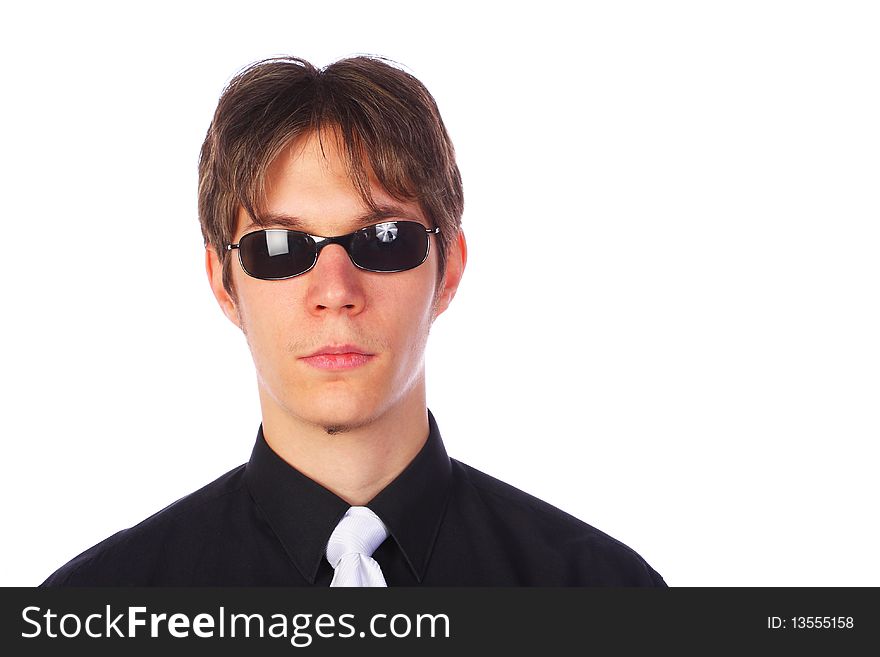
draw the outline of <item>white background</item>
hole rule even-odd
[[[877,5],[869,2],[543,2],[539,3],[289,2],[35,3],[5,5],[0,18],[2,167],[2,441],[0,585],[35,585],[73,556],[247,460],[259,421],[255,377],[244,339],[216,307],[206,281],[196,209],[196,158],[220,91],[238,68],[269,55],[295,53],[321,66],[353,53],[378,53],[403,63],[433,91],[456,146],[464,179],[470,260],[459,296],[434,328],[428,355],[428,397],[451,455],[557,505],[635,548],[673,585],[880,585],[877,479],[880,383],[880,211],[880,26]]]

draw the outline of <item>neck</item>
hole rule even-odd
[[[374,419],[339,433],[328,434],[327,423],[318,423],[296,415],[281,407],[260,387],[260,393],[263,421],[263,433],[269,447],[291,466],[354,506],[365,505],[401,473],[418,453],[426,441],[429,433],[424,386]]]

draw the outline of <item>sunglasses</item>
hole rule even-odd
[[[321,250],[329,244],[338,244],[342,246],[355,266],[366,271],[387,273],[405,271],[420,266],[427,258],[430,245],[429,234],[439,234],[440,228],[427,229],[420,223],[413,221],[391,221],[370,225],[348,234],[332,237],[318,236],[299,231],[283,229],[269,229],[253,231],[242,236],[237,244],[226,244],[226,251],[237,249],[241,266],[245,272],[252,277],[264,280],[279,280],[291,278],[305,273],[314,268]]]

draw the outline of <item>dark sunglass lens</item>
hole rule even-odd
[[[254,277],[262,279],[280,279],[292,277],[307,271],[315,262],[316,250],[314,241],[306,234],[294,231],[280,230],[265,230],[247,234],[241,238],[239,248],[242,264],[246,272]]]
[[[425,261],[428,251],[429,237],[424,226],[416,222],[404,221],[382,223],[357,231],[351,243],[351,258],[362,268],[377,271],[402,271],[416,267]]]

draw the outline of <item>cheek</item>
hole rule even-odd
[[[283,285],[269,287],[267,286],[254,290],[248,290],[246,295],[240,295],[239,312],[242,326],[255,359],[264,360],[274,358],[281,352],[290,352],[291,337],[297,333],[291,328],[296,326],[294,311],[295,305],[286,290],[278,289]]]
[[[394,336],[402,351],[410,352],[414,356],[421,356],[430,327],[432,318],[434,287],[430,282],[419,281],[409,285],[396,286],[393,292],[389,294],[384,305],[384,324],[397,335]]]

